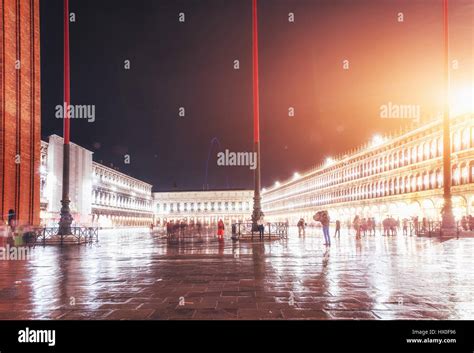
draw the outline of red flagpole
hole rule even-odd
[[[258,58],[258,29],[257,0],[253,0],[253,56],[253,104],[254,126],[254,141],[255,143],[259,142],[259,86],[259,81]]]
[[[252,45],[253,68],[253,107],[254,129],[254,151],[256,154],[256,159],[257,165],[254,174],[254,198],[252,218],[253,226],[256,230],[257,222],[262,216],[260,191],[261,187],[260,149],[259,113],[259,83],[258,60],[258,23],[257,4],[257,0],[252,0],[252,39],[253,47]]]
[[[64,237],[72,234],[71,223],[72,225],[73,218],[70,212],[70,199],[69,194],[70,172],[70,118],[69,114],[70,96],[70,65],[69,42],[69,0],[64,0],[64,57],[64,96],[63,127],[63,137],[64,141],[63,146],[63,169],[62,190],[62,194],[59,226],[58,235],[61,236],[61,245]]]
[[[69,0],[64,0],[64,110],[65,108],[64,115],[63,130],[64,144],[69,144],[70,140],[70,121],[68,113],[69,109],[70,101],[70,68],[69,45]]]

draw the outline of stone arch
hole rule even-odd
[[[452,184],[453,186],[461,184],[460,183],[460,169],[458,164],[453,164],[451,169],[452,175]]]
[[[428,198],[421,200],[421,205],[422,213],[423,217],[425,217],[429,219],[433,219],[437,218],[439,212],[436,207],[435,203],[432,199]]]
[[[456,219],[459,219],[464,216],[467,215],[468,209],[468,202],[466,197],[461,195],[452,195],[453,212]]]
[[[416,200],[412,200],[408,205],[408,212],[410,215],[410,217],[419,216],[417,217],[422,217],[422,208],[420,202]]]

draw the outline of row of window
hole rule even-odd
[[[250,210],[250,202],[231,201],[227,202],[219,202],[180,202],[157,204],[156,208],[157,208],[158,213],[167,212],[188,212],[195,211],[193,212],[202,211],[239,211],[241,210],[246,211]]]
[[[93,175],[93,182],[108,183],[116,185],[120,187],[131,189],[137,192],[150,193],[151,195],[151,185],[144,185],[138,182],[135,182],[129,179],[117,174],[111,173],[106,170],[102,170],[99,168],[94,168]]]
[[[116,207],[126,208],[138,210],[152,210],[152,205],[151,201],[132,198],[110,193],[94,191],[92,195],[92,200],[94,204],[98,205],[102,205]]]
[[[432,136],[431,140],[408,143],[389,151],[375,151],[373,156],[365,156],[361,157],[360,161],[352,161],[344,164],[340,163],[326,169],[322,175],[311,177],[307,180],[287,186],[276,192],[275,195],[270,195],[266,198],[269,201],[288,197],[297,193],[303,192],[313,188],[322,188],[339,184],[350,181],[375,175],[436,158],[441,157],[443,152],[443,140],[441,134],[437,132],[436,136]],[[459,128],[452,133],[452,151],[457,152],[474,147],[474,127]]]
[[[357,186],[353,186],[339,189],[328,192],[322,192],[318,194],[307,197],[301,202],[292,203],[291,200],[283,201],[271,202],[264,204],[265,209],[272,211],[278,209],[284,209],[289,207],[302,207],[314,205],[324,205],[336,203],[363,200],[421,191],[435,189],[443,187],[443,176],[441,167],[433,170],[395,177],[385,180],[365,183]],[[452,186],[461,185],[470,183],[474,183],[474,160],[452,166]],[[291,198],[296,201],[296,197]],[[319,190],[314,191],[319,193]]]

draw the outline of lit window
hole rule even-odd
[[[426,189],[429,188],[429,176],[426,174],[424,178],[424,186]]]
[[[432,174],[431,175],[431,187],[434,188],[436,187],[436,174],[434,173]]]
[[[469,129],[465,129],[463,132],[462,141],[462,148],[465,149],[469,147],[469,137],[470,139],[469,133]]]
[[[460,180],[460,172],[459,168],[457,168],[454,170],[453,177],[455,184],[459,184]]]
[[[467,183],[468,181],[469,169],[467,165],[466,164],[465,168],[462,169],[462,183]]]
[[[428,159],[430,154],[430,147],[428,143],[426,143],[424,147],[424,155],[425,159]]]

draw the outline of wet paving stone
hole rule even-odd
[[[279,320],[352,320],[435,319],[472,320],[474,316],[474,238],[440,240],[435,238],[399,237],[367,237],[357,240],[346,234],[334,241],[331,249],[324,246],[320,229],[309,230],[305,237],[299,237],[293,228],[288,239],[266,242],[259,241],[234,243],[227,238],[223,245],[212,239],[201,242],[170,244],[164,239],[139,230],[101,230],[99,244],[65,247],[37,247],[31,250],[31,258],[24,261],[0,261],[0,320],[36,319],[123,320],[221,320],[248,319]]]

